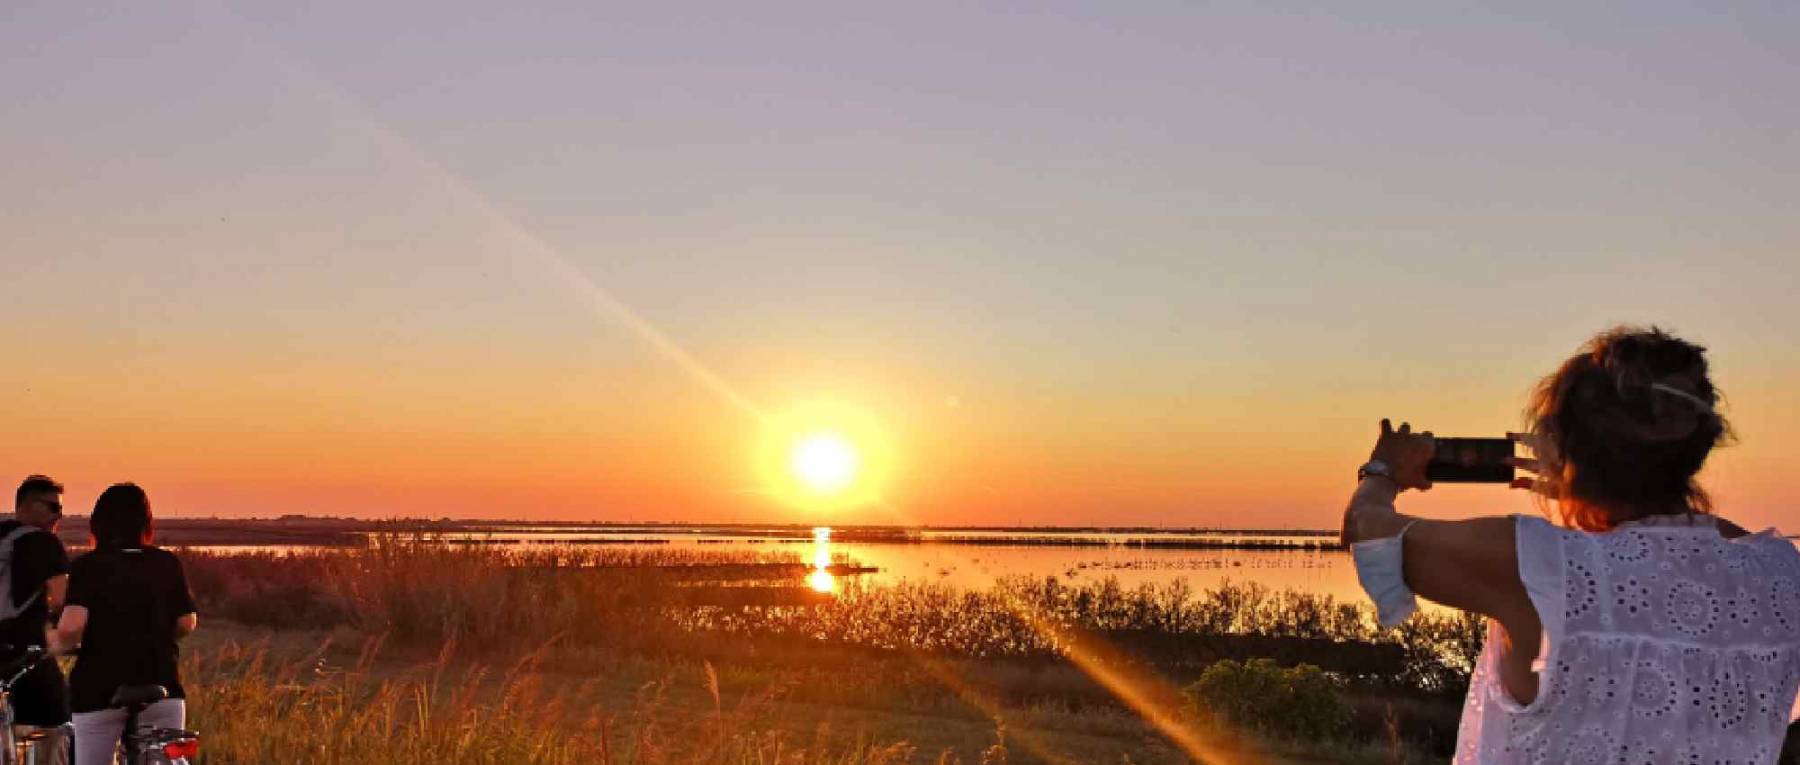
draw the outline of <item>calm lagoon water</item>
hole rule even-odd
[[[847,561],[877,570],[855,575],[867,584],[882,585],[904,581],[943,583],[966,589],[984,589],[1002,576],[1054,577],[1072,585],[1115,577],[1126,586],[1183,579],[1199,590],[1227,581],[1260,583],[1275,589],[1294,589],[1350,598],[1361,596],[1347,552],[1307,548],[1335,542],[1335,537],[1305,532],[1218,532],[973,530],[934,530],[872,534],[858,529],[804,531],[650,527],[514,526],[501,529],[444,534],[446,540],[512,545],[581,544],[646,544],[688,549],[793,552],[809,563],[824,560]]]

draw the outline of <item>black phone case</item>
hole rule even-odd
[[[1506,460],[1514,455],[1513,441],[1503,438],[1437,438],[1436,453],[1426,469],[1426,477],[1434,482],[1509,483],[1515,478],[1515,469]]]

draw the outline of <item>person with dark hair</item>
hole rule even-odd
[[[15,518],[0,521],[0,561],[11,591],[0,605],[0,641],[16,647],[47,646],[47,630],[55,614],[62,608],[70,565],[64,546],[55,533],[61,519],[63,486],[45,475],[31,475],[22,481],[15,494]],[[42,728],[57,737],[60,745],[60,728],[70,722],[70,708],[63,674],[55,662],[44,660],[14,684],[9,698],[17,723]]]
[[[1525,515],[1444,521],[1410,517],[1396,512],[1395,499],[1403,490],[1432,488],[1425,469],[1436,448],[1431,434],[1381,421],[1380,434],[1344,516],[1343,537],[1351,546],[1359,577],[1385,623],[1396,623],[1413,611],[1413,592],[1447,606],[1488,616],[1489,631],[1465,701],[1454,761],[1458,764],[1776,762],[1800,686],[1800,551],[1772,529],[1754,535],[1712,514],[1712,502],[1695,478],[1711,451],[1732,438],[1702,348],[1655,329],[1619,328],[1599,334],[1538,385],[1526,413],[1526,433],[1509,434],[1535,454],[1511,462],[1534,477],[1513,481],[1554,507],[1562,525]]]
[[[181,728],[185,717],[185,693],[179,679],[177,642],[197,627],[196,609],[179,560],[172,553],[152,545],[155,532],[148,494],[135,484],[123,483],[110,486],[98,499],[89,522],[95,549],[75,560],[69,577],[68,601],[56,629],[56,643],[61,650],[80,650],[70,677],[77,765],[109,765],[123,733],[125,710],[111,706],[115,691],[124,686],[162,685],[169,697],[150,705],[140,715],[141,725]]]

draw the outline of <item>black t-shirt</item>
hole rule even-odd
[[[15,539],[11,561],[11,599],[15,606],[31,598],[31,603],[17,617],[0,623],[0,641],[20,646],[28,645],[45,646],[49,612],[43,593],[45,581],[70,571],[70,563],[61,541],[49,531],[35,530]],[[11,700],[17,723],[44,726],[60,725],[71,718],[63,674],[54,661],[43,661],[18,681],[12,688]],[[19,520],[0,520],[0,539],[21,527]]]
[[[165,686],[173,699],[185,697],[178,677],[178,650],[174,632],[176,619],[196,610],[179,560],[171,553],[155,547],[97,550],[75,559],[70,574],[67,604],[88,609],[81,648],[70,678],[74,712],[88,712],[106,709],[116,689],[125,685],[158,684]]]

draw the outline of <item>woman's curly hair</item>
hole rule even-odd
[[[1718,411],[1720,395],[1709,378],[1705,349],[1655,328],[1618,327],[1597,335],[1537,386],[1525,413],[1528,428],[1538,441],[1541,471],[1567,525],[1586,530],[1605,530],[1649,515],[1712,511],[1711,499],[1694,478],[1714,447],[1731,442],[1731,428]]]

